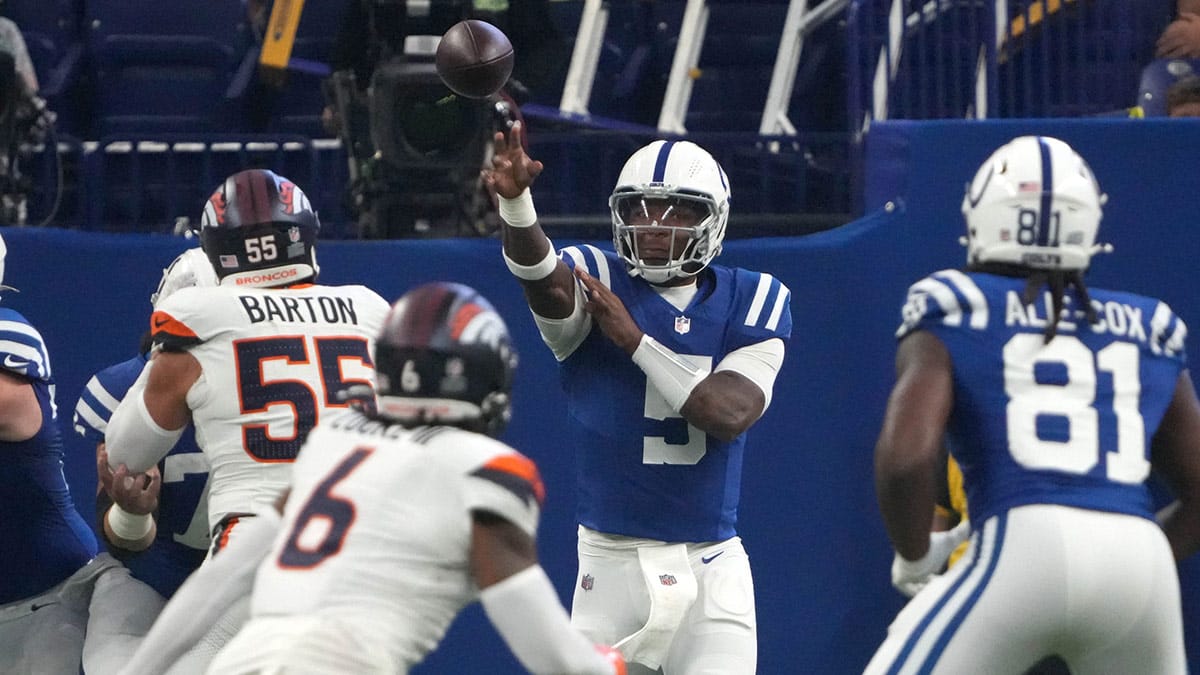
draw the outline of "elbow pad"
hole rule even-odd
[[[153,419],[146,406],[142,390],[134,389],[122,401],[111,417],[106,430],[105,441],[110,467],[114,468],[124,463],[132,472],[144,472],[154,465],[172,449],[182,434],[187,425],[176,430],[163,429]]]

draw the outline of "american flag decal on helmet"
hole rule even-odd
[[[659,580],[662,585],[667,586],[675,585],[677,582],[676,576],[669,574],[663,574],[659,576]]]

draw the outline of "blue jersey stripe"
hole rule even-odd
[[[665,141],[659,151],[654,170],[652,180],[655,183],[660,183],[664,181],[667,164],[671,150],[676,141]]]
[[[1053,169],[1049,145],[1044,137],[1039,136],[1038,141],[1041,159],[1042,175],[1042,189],[1036,242],[1038,246],[1051,246],[1049,235],[1050,231],[1050,221],[1053,193]],[[1058,246],[1057,235],[1052,245]]]

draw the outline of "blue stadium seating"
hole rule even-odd
[[[95,89],[94,94],[95,126],[91,132],[98,137],[121,132],[202,132],[237,129],[239,124],[225,95],[239,52],[246,44],[246,27],[240,0],[175,0],[169,3],[123,0],[119,2],[93,2],[86,5],[85,18],[89,27],[88,44],[94,64]]]

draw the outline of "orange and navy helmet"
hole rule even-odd
[[[275,287],[315,281],[319,270],[316,260],[315,248],[320,226],[318,217],[304,192],[293,182],[268,170],[252,169],[232,174],[215,190],[205,205],[201,219],[200,237],[201,245],[222,285],[257,287]]]
[[[436,282],[418,286],[404,295],[392,306],[376,344],[377,409],[380,416],[405,425],[446,424],[465,428],[495,436],[500,434],[511,417],[511,389],[517,358],[506,324],[488,301],[472,288],[458,283]]]

